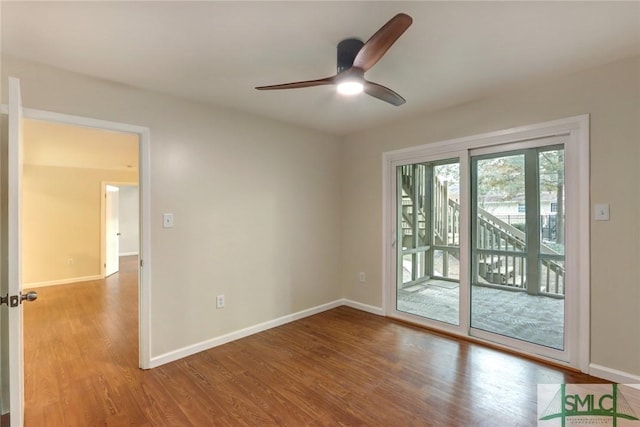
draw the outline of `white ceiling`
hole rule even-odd
[[[388,122],[465,102],[508,87],[588,68],[640,53],[640,2],[363,2],[322,1],[278,2],[263,1],[205,2],[2,2],[2,48],[5,53],[141,88],[167,93],[210,104],[258,114],[298,125],[342,135]],[[335,73],[336,44],[346,37],[368,38],[398,11],[411,15],[415,22],[374,68],[367,73],[368,79],[391,88],[406,98],[408,103],[398,108],[364,95],[351,98],[339,97],[331,86],[268,92],[254,90],[254,86],[326,77]]]

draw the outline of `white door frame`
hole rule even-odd
[[[139,297],[139,368],[144,369],[150,369],[151,365],[150,302],[151,239],[150,214],[150,129],[147,127],[59,113],[35,109],[23,108],[24,118],[65,124],[117,132],[136,134],[139,138],[139,166],[140,220],[139,279],[138,291]]]
[[[568,138],[565,147],[565,157],[567,197],[567,215],[572,214],[572,225],[567,224],[566,235],[567,256],[566,261],[566,273],[571,282],[580,285],[571,308],[573,312],[564,314],[574,317],[568,335],[572,339],[566,344],[570,354],[569,362],[562,362],[543,355],[525,350],[516,350],[523,354],[570,366],[588,374],[590,358],[590,288],[589,253],[590,249],[589,124],[589,116],[585,114],[564,119],[444,141],[383,153],[382,160],[383,176],[382,273],[383,280],[382,295],[384,315],[420,324],[467,338],[471,337],[468,319],[461,318],[459,327],[442,325],[396,310],[396,270],[395,173],[396,165],[437,159],[459,157],[461,170],[461,202],[468,199],[468,158],[471,150],[517,142],[564,135]],[[462,206],[461,228],[461,277],[460,314],[464,313],[463,304],[468,305],[468,296],[464,295],[463,288],[468,280],[468,273],[462,269],[468,262],[469,241],[466,226],[469,220],[468,202]],[[490,343],[494,346],[515,350],[507,345]],[[480,341],[489,341],[482,337],[475,337]]]

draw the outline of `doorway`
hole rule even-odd
[[[83,127],[65,123],[26,119],[24,123],[24,160],[22,194],[23,204],[22,219],[24,288],[39,288],[42,297],[40,303],[26,307],[30,311],[37,311],[41,306],[44,310],[46,305],[42,298],[46,296],[52,286],[56,284],[56,294],[83,292],[84,288],[99,286],[99,279],[104,276],[102,269],[102,232],[103,202],[99,196],[103,182],[115,180],[137,185],[140,179],[139,166],[140,137],[135,134]],[[128,276],[135,275],[134,285],[138,294],[138,257],[140,245],[139,237],[136,232],[135,261],[127,263],[128,268],[135,267],[135,272],[127,272]],[[116,267],[112,274],[119,270],[119,247],[115,245],[115,257],[111,261]],[[52,331],[59,334],[72,333],[63,328]],[[29,329],[30,322],[25,322],[25,335],[31,335]],[[140,224],[137,202],[135,223]],[[138,343],[127,341],[136,346],[133,350],[138,353]],[[26,381],[27,393],[31,382]],[[114,206],[117,221],[117,202]],[[26,354],[25,361],[29,361],[30,355]]]
[[[122,165],[126,170],[134,166],[138,167],[137,178],[139,193],[139,254],[136,263],[137,268],[138,300],[138,367],[147,370],[150,366],[150,285],[149,281],[150,237],[150,162],[149,154],[150,132],[148,128],[139,126],[102,120],[25,108],[24,113],[25,119],[56,124],[62,124],[74,127],[102,131],[102,135],[117,134],[126,134],[135,136],[137,140],[137,151],[138,157],[136,165],[128,163]],[[100,185],[98,182],[97,187],[91,186],[92,193],[100,203],[99,191]],[[101,262],[99,254],[94,263],[99,269]],[[96,246],[99,252],[100,242],[100,234],[99,231]],[[118,181],[132,181],[128,179],[114,179]],[[97,280],[101,277],[98,273]],[[100,219],[97,224],[98,229]],[[75,260],[72,265],[76,265]]]
[[[22,197],[22,254],[23,288],[35,288],[87,281],[104,277],[101,246],[104,239],[101,227],[103,204],[99,195],[104,182],[129,182],[135,184],[139,181],[138,161],[139,155],[139,138],[136,134],[114,132],[47,121],[25,119],[24,126]],[[114,259],[117,268],[118,248],[116,240]],[[114,212],[116,221],[118,207],[116,202]]]
[[[136,182],[102,182],[100,197],[102,201],[101,212],[101,255],[102,277],[107,277],[119,271],[120,257],[138,257],[139,253],[139,188]]]
[[[104,275],[107,277],[119,271],[119,260],[120,254],[119,239],[120,235],[119,228],[119,187],[108,184],[104,186],[105,190],[104,207],[104,233],[103,237],[105,242],[105,255],[103,264],[105,271]]]
[[[97,309],[85,313],[52,311],[52,303],[77,300],[79,296],[102,287],[102,236],[101,222],[104,200],[99,196],[103,181],[116,181],[137,185],[140,180],[140,137],[136,134],[117,132],[39,120],[24,120],[24,158],[22,191],[23,207],[22,216],[24,288],[40,288],[40,302],[25,307],[25,395],[28,404],[43,385],[41,380],[34,379],[44,367],[38,366],[45,356],[33,357],[48,346],[46,338],[35,341],[40,331],[63,320],[50,317],[44,322],[40,315],[44,313],[60,317],[83,316],[83,321],[92,324],[108,322],[124,322],[118,316],[132,317],[135,326],[139,316],[138,310],[126,312],[109,310],[110,318],[101,317]],[[136,226],[135,256],[128,256],[125,270],[127,289],[122,285],[119,277],[111,278],[109,285],[119,284],[115,297],[134,301],[138,299],[140,274],[138,258],[140,243]],[[120,352],[129,355],[126,364],[135,370],[139,342],[138,331],[133,335],[119,331],[109,336],[110,345],[116,345]],[[47,337],[57,337],[58,342],[75,342],[79,336],[79,329],[61,327],[48,331]],[[72,347],[66,347],[70,350],[58,362],[64,365],[66,358],[74,357]],[[135,215],[138,222],[139,197],[135,197]],[[119,265],[119,249],[116,245],[115,264]],[[114,327],[104,324],[99,330],[108,331]],[[36,332],[28,330],[31,325],[41,325]],[[57,390],[50,390],[53,398]],[[116,220],[119,215],[115,204]],[[92,300],[99,300],[99,294]]]

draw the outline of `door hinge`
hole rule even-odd
[[[140,267],[143,267],[143,261],[144,260],[140,259]]]

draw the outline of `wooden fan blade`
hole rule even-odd
[[[335,76],[325,78],[321,79],[304,81],[287,83],[274,85],[264,86],[255,87],[255,89],[260,90],[291,89],[318,86],[325,85],[334,84],[335,80]]]
[[[374,97],[391,104],[395,106],[399,106],[405,103],[406,101],[404,98],[392,90],[384,86],[369,81],[365,81],[363,91],[367,94]]]
[[[362,47],[354,59],[353,66],[361,69],[366,72],[376,64],[399,37],[406,31],[413,21],[409,15],[403,13],[399,13],[392,18],[371,37]]]

